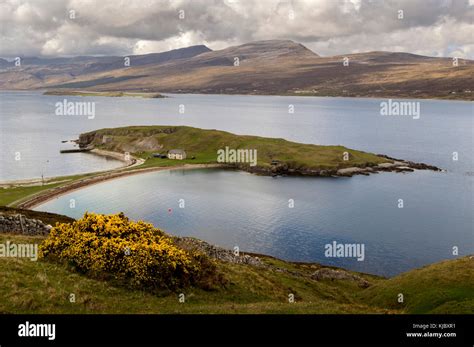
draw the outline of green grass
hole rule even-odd
[[[54,188],[62,184],[60,182],[55,184],[46,184],[43,186],[40,185],[36,186],[22,186],[7,188],[0,188],[0,205],[6,206],[25,197],[33,195],[49,189]]]
[[[93,279],[73,271],[66,266],[42,260],[35,262],[28,259],[0,258],[0,269],[2,280],[0,284],[0,313],[7,313],[341,313],[388,312],[383,309],[369,307],[362,302],[356,301],[354,293],[363,290],[351,282],[319,282],[273,271],[240,264],[219,263],[219,271],[225,275],[228,284],[216,290],[208,291],[192,288],[185,290],[186,303],[178,303],[178,292],[165,292],[158,294],[152,294],[144,291],[124,287],[114,283]],[[4,243],[8,240],[18,243],[40,243],[43,238],[12,235],[0,235],[0,243]],[[71,303],[67,300],[72,292],[76,295],[76,303]],[[296,298],[296,303],[289,303],[288,296],[291,292]]]
[[[0,206],[15,206],[19,203],[25,199],[36,195],[46,191],[63,185],[68,184],[83,178],[91,177],[99,173],[90,173],[88,174],[84,174],[67,176],[63,176],[45,179],[45,184],[43,185],[40,184],[36,185],[14,185],[6,187],[0,187]]]
[[[332,170],[355,166],[362,167],[371,166],[390,161],[373,154],[355,150],[340,146],[324,146],[291,142],[284,139],[237,135],[222,131],[201,129],[183,126],[135,126],[111,129],[103,129],[83,134],[81,138],[99,148],[122,152],[131,152],[143,158],[148,158],[155,152],[165,153],[172,149],[184,149],[189,159],[194,156],[195,160],[187,159],[185,163],[217,163],[217,150],[229,147],[229,149],[257,149],[258,156],[257,167],[270,168],[272,160],[277,160],[294,170],[309,169],[325,169]],[[158,160],[154,159],[148,159],[147,165],[172,165],[176,161]],[[350,156],[349,160],[344,160],[344,152],[348,152]],[[104,136],[108,136],[108,142],[104,144],[102,140]]]
[[[401,309],[407,313],[474,313],[474,258],[464,257],[459,259],[440,262],[402,274],[396,277],[378,283],[361,294],[361,298],[373,305],[393,309]],[[397,300],[399,292],[404,295],[404,302],[399,304]]]
[[[333,313],[351,314],[360,313],[473,313],[474,278],[471,258],[464,258],[438,263],[389,279],[368,275],[358,274],[371,283],[371,287],[364,289],[351,280],[333,280],[315,281],[305,277],[243,264],[219,263],[218,268],[227,280],[227,284],[211,291],[192,288],[185,289],[186,303],[178,303],[178,292],[163,292],[156,294],[125,287],[115,282],[94,279],[73,271],[68,266],[42,260],[35,262],[28,259],[0,258],[0,298],[0,313],[203,313],[306,313],[310,314]],[[322,266],[316,264],[292,263],[269,257],[262,257],[264,262],[307,275]],[[23,243],[40,243],[43,238],[37,237],[1,234],[0,243],[10,242]],[[395,304],[398,292],[405,294],[405,305]],[[290,304],[287,297],[291,292],[297,301]],[[75,294],[76,302],[71,304],[68,298],[71,293]]]

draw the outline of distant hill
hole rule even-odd
[[[133,67],[154,64],[162,64],[169,61],[178,61],[186,58],[190,58],[203,53],[212,51],[209,48],[203,45],[198,45],[169,51],[160,53],[156,53],[141,55],[132,55],[127,57],[130,59],[130,66]],[[100,61],[85,68],[83,73],[90,73],[110,70],[121,69],[125,67],[124,62],[124,57],[118,57],[111,62],[104,61]]]
[[[5,59],[0,58],[0,68],[5,68],[11,66],[13,66],[13,64]]]
[[[300,44],[289,40],[268,40],[248,43],[214,51],[202,45],[173,50],[167,52],[130,56],[130,67],[124,66],[124,57],[83,57],[44,59],[38,58],[24,58],[20,68],[0,62],[0,89],[20,89],[59,88],[82,89],[97,91],[134,91],[182,93],[254,94],[381,97],[441,98],[472,100],[474,61],[459,59],[456,67],[452,58],[435,58],[400,52],[369,52],[327,57],[322,57]]]

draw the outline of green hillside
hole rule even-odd
[[[387,280],[381,281],[360,294],[360,298],[371,305],[392,309],[400,309],[405,313],[474,313],[474,255],[458,259],[445,261],[429,265],[420,269],[416,269]],[[397,297],[400,292],[404,297],[404,304],[397,303]]]
[[[92,145],[98,148],[121,152],[128,152],[149,159],[145,165],[166,165],[170,162],[165,159],[149,158],[152,153],[159,152],[164,153],[172,149],[185,149],[188,159],[184,162],[191,163],[217,163],[217,151],[227,148],[234,149],[248,149],[257,151],[257,169],[270,169],[273,159],[288,168],[298,171],[311,170],[335,170],[348,167],[369,167],[392,161],[370,153],[354,150],[341,146],[324,146],[291,142],[283,139],[238,135],[222,131],[201,129],[184,126],[133,126],[128,127],[109,129],[103,129],[83,134],[79,138],[83,146]],[[176,164],[176,160],[170,163]],[[244,164],[239,166],[250,166]],[[195,159],[190,159],[193,155]]]
[[[166,290],[154,291],[136,288],[110,278],[99,278],[75,271],[70,265],[47,260],[32,261],[26,258],[0,258],[0,298],[0,313],[306,313],[310,314],[333,313],[474,313],[474,262],[472,257],[463,257],[434,264],[399,275],[390,279],[309,263],[293,263],[258,254],[260,265],[248,263],[233,263],[222,259],[216,260],[217,270],[224,279],[210,289],[191,287],[180,290]],[[45,237],[0,234],[0,244],[13,243],[41,243]],[[342,278],[315,277],[314,273],[321,272],[343,274]],[[397,303],[398,293],[404,294],[404,303]],[[181,292],[185,295],[185,302],[180,304],[178,297]],[[54,214],[46,214],[50,222],[54,222]],[[74,294],[76,302],[69,302],[70,294]],[[35,218],[41,218],[41,212],[36,212]],[[58,216],[57,221],[63,221],[64,216]],[[294,298],[294,303],[289,300],[291,294]]]

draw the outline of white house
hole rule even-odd
[[[186,153],[184,150],[178,149],[173,149],[169,151],[167,155],[169,159],[173,159],[180,160],[186,159]]]

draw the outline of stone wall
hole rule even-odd
[[[29,219],[24,216],[20,214],[12,215],[8,215],[0,214],[0,233],[15,233],[27,235],[47,235],[52,227],[53,226],[45,224],[41,221],[36,219]]]

